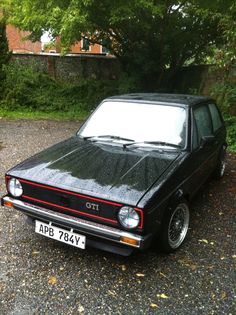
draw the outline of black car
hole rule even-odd
[[[207,97],[184,95],[156,94],[131,94],[111,97],[104,100],[78,131],[76,135],[41,152],[14,167],[6,173],[7,195],[2,198],[2,206],[12,207],[26,214],[35,227],[35,232],[43,235],[83,249],[87,246],[95,247],[125,255],[130,254],[135,248],[142,249],[146,248],[152,243],[160,247],[166,252],[171,252],[179,248],[186,236],[189,225],[189,202],[202,184],[212,175],[216,178],[222,178],[225,169],[226,131],[222,117],[214,101]]]

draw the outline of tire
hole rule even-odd
[[[169,208],[164,216],[163,223],[162,223],[160,239],[161,243],[161,247],[162,251],[166,253],[170,253],[175,251],[181,246],[185,239],[188,231],[189,223],[189,216],[190,218],[188,203],[184,200],[182,200],[173,207]]]
[[[212,177],[217,180],[221,179],[224,175],[225,171],[225,148],[224,146],[221,150],[220,154],[219,155],[217,164],[214,171],[213,172]]]

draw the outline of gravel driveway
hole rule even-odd
[[[27,314],[154,314],[163,315],[236,314],[236,156],[228,154],[226,175],[222,181],[207,183],[192,204],[191,230],[184,246],[177,252],[168,256],[150,250],[144,253],[138,252],[129,257],[124,257],[89,248],[85,251],[73,248],[35,234],[25,222],[24,216],[15,210],[0,207],[0,314],[22,315]],[[7,169],[29,156],[52,144],[68,137],[77,130],[80,122],[42,121],[9,121],[0,119],[0,196],[5,193],[4,174]]]

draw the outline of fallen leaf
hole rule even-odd
[[[198,267],[198,266],[194,264],[190,264],[189,266],[192,271],[195,271]]]
[[[161,294],[157,294],[157,297],[160,298],[164,299],[168,299],[169,297],[163,293]]]
[[[128,268],[124,265],[121,265],[121,267],[122,271],[126,271],[127,269]]]
[[[162,277],[167,278],[167,277],[164,273],[160,272],[159,273]]]
[[[139,277],[144,277],[145,275],[141,273],[136,273],[136,276]]]
[[[158,305],[154,303],[151,303],[150,306],[152,308],[158,308]]]
[[[204,239],[201,239],[197,241],[201,242],[199,243],[203,243],[208,244],[208,240]]]
[[[3,292],[5,288],[5,284],[1,283],[0,284],[0,292]]]
[[[184,257],[186,258],[180,259],[178,261],[179,263],[184,266],[188,267],[193,271],[195,271],[198,267],[199,266],[195,264],[192,260],[187,257]]]
[[[221,298],[222,300],[226,298],[226,292],[222,292],[221,294]]]
[[[56,277],[54,276],[50,276],[48,279],[48,283],[52,285],[58,284],[56,283],[58,282]]]
[[[37,255],[41,252],[35,250],[33,250],[32,255]]]
[[[236,259],[236,255],[232,255],[232,258],[235,259]]]
[[[79,314],[82,314],[84,312],[84,308],[81,304],[78,306],[78,310]]]
[[[108,290],[108,294],[114,296],[116,296],[116,293],[114,291]]]

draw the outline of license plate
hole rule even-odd
[[[35,227],[35,232],[39,234],[43,235],[49,238],[54,239],[67,244],[83,249],[85,249],[85,247],[86,237],[82,235],[66,230],[53,226],[49,224],[46,224],[36,220]]]

